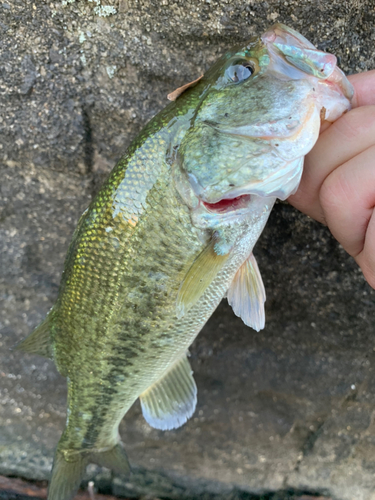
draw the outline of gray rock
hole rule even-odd
[[[128,0],[93,2],[82,1],[45,3],[10,0],[0,5],[1,50],[0,55],[0,154],[1,158],[0,237],[0,311],[1,344],[0,473],[35,479],[48,478],[54,448],[65,423],[66,384],[49,360],[7,350],[40,322],[56,298],[65,252],[79,216],[115,162],[144,124],[167,103],[165,94],[200,75],[224,49],[261,31],[277,20],[293,26],[321,48],[336,54],[344,71],[357,72],[375,67],[375,3],[335,0],[331,2],[210,0]],[[266,329],[258,334],[244,326],[224,301],[192,346],[192,363],[199,391],[198,408],[193,418],[179,430],[162,433],[146,426],[137,403],[127,415],[120,429],[136,474],[129,480],[101,472],[99,483],[110,485],[115,493],[128,495],[151,494],[172,498],[188,498],[199,494],[233,496],[239,491],[255,493],[290,489],[319,492],[341,500],[369,500],[374,498],[375,472],[374,296],[355,264],[323,227],[280,202],[255,250],[268,292]],[[87,476],[99,470],[92,466]]]

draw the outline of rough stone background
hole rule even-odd
[[[42,319],[56,298],[63,261],[76,221],[117,159],[146,122],[166,104],[166,93],[200,75],[227,47],[260,32],[275,21],[282,21],[303,33],[320,48],[337,54],[342,68],[351,73],[375,68],[375,4],[373,0],[219,0],[105,0],[47,1],[7,0],[0,2],[0,314],[1,344],[0,473],[38,479],[48,478],[53,451],[65,421],[65,382],[49,361],[7,350]],[[110,487],[115,494],[152,494],[170,498],[190,498],[204,492],[234,498],[236,491],[258,493],[292,489],[323,494],[338,500],[375,500],[375,378],[374,295],[351,258],[345,254],[326,229],[285,204],[278,204],[255,250],[268,293],[266,329],[258,334],[244,326],[224,301],[194,343],[191,359],[199,391],[198,408],[193,418],[180,430],[165,433],[150,429],[143,420],[137,403],[126,417],[120,430],[136,474],[129,480],[101,472],[99,484]]]

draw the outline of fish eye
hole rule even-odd
[[[237,83],[241,82],[247,79],[254,74],[254,66],[252,62],[247,60],[238,61],[233,64],[226,69],[225,73],[229,78],[232,82]]]

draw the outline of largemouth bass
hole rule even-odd
[[[68,251],[57,301],[41,325],[19,345],[20,349],[52,358],[68,382],[68,403],[66,427],[57,446],[49,492],[49,500],[68,500],[74,496],[88,463],[92,462],[126,474],[129,466],[118,432],[119,423],[136,399],[140,398],[143,415],[150,425],[159,429],[179,428],[193,414],[197,399],[197,390],[187,358],[187,350],[225,294],[235,313],[257,331],[264,327],[264,287],[252,250],[265,225],[276,198],[285,199],[297,189],[301,177],[304,157],[316,143],[322,118],[333,121],[350,108],[353,89],[341,70],[337,68],[335,56],[318,50],[300,34],[278,23],[261,36],[228,51],[199,79],[172,95],[176,99],[150,121],[129,147],[98,194],[80,219]]]

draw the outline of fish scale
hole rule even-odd
[[[19,345],[20,349],[54,358],[58,370],[68,379],[68,405],[66,426],[57,447],[49,490],[49,500],[70,500],[77,490],[87,464],[93,462],[122,474],[130,470],[118,433],[119,423],[136,399],[140,398],[144,418],[153,427],[166,430],[179,427],[193,415],[197,400],[197,389],[187,357],[189,347],[223,297],[227,295],[234,312],[248,325],[259,331],[265,324],[265,291],[252,250],[262,231],[277,197],[284,199],[297,189],[302,172],[304,155],[313,147],[319,133],[321,110],[331,122],[350,108],[351,86],[337,66],[335,57],[317,50],[301,35],[284,25],[276,25],[262,35],[225,53],[202,77],[170,94],[175,100],[151,120],[133,142],[79,222],[68,251],[57,301],[41,325]]]
[[[162,169],[167,176],[164,182],[156,181],[150,192],[141,193],[148,210],[137,211],[138,222],[134,226],[128,222],[135,204],[128,202],[133,179],[126,176],[133,166],[133,159],[127,162],[124,176],[115,191],[115,210],[121,206],[121,212],[112,219],[112,200],[107,208],[100,210],[88,233],[83,229],[77,236],[77,253],[87,246],[86,237],[93,238],[93,246],[105,252],[106,260],[101,264],[95,257],[84,273],[90,276],[88,294],[94,289],[104,286],[99,298],[86,314],[77,298],[77,294],[70,290],[69,285],[75,281],[75,268],[78,274],[77,282],[85,296],[81,265],[66,263],[73,271],[72,275],[68,275],[66,288],[61,294],[61,305],[57,304],[59,318],[65,318],[55,327],[70,333],[63,336],[55,335],[55,350],[65,353],[71,347],[70,340],[74,335],[77,324],[91,331],[90,346],[85,360],[77,349],[76,364],[69,353],[69,391],[79,395],[85,392],[85,408],[80,404],[69,403],[70,410],[69,423],[64,438],[60,442],[59,449],[71,448],[74,441],[76,450],[82,447],[73,429],[79,429],[78,435],[83,436],[85,447],[101,448],[116,444],[108,441],[107,434],[112,433],[113,423],[119,420],[136,398],[134,390],[139,393],[147,388],[152,378],[160,375],[151,362],[160,356],[157,349],[159,338],[163,339],[162,347],[165,366],[176,354],[176,344],[167,345],[166,339],[174,337],[169,328],[173,322],[173,303],[170,299],[170,293],[177,294],[179,284],[186,270],[186,257],[190,254],[190,265],[202,247],[202,242],[198,240],[192,228],[187,208],[179,203],[178,195],[170,182],[170,169],[164,160],[159,172],[155,165],[158,160],[152,153],[154,140],[147,139],[142,146],[144,150],[138,155],[149,159],[142,165],[144,186],[149,186],[148,166],[152,167],[154,180]],[[135,386],[129,385],[127,379],[137,373],[137,363],[142,363],[143,373]],[[76,315],[66,314],[65,296],[76,302]],[[118,275],[107,284],[105,278],[114,264],[118,265]],[[163,292],[159,290],[159,281],[151,278],[159,273],[167,277]],[[120,240],[120,248],[115,248],[110,241],[114,236]],[[98,408],[102,407],[105,399],[105,415],[97,416]],[[125,377],[121,385],[114,382],[119,373]],[[77,333],[77,343],[83,338],[80,328]],[[111,223],[114,229],[108,233],[105,229]],[[88,424],[87,415],[97,415]],[[99,435],[93,428],[102,430],[104,438]],[[77,254],[72,254],[73,261],[77,260]],[[136,169],[140,161],[135,158]],[[103,205],[100,199],[95,205]],[[64,360],[58,368],[63,369]],[[167,253],[160,248],[169,248]],[[113,388],[109,396],[108,387]],[[84,419],[79,415],[84,411]],[[92,274],[92,268],[97,270]]]
[[[77,367],[75,373],[69,376],[69,392],[80,395],[85,392],[85,408],[80,404],[69,403],[70,412],[68,428],[59,444],[58,450],[73,449],[73,442],[76,450],[92,447],[101,448],[117,444],[117,434],[113,436],[113,429],[140,394],[161,377],[169,365],[177,358],[184,354],[225,293],[238,268],[247,257],[266,221],[270,210],[263,214],[257,225],[254,220],[244,223],[237,229],[240,234],[247,233],[246,238],[241,240],[232,257],[207,290],[200,303],[196,306],[179,322],[176,317],[175,300],[171,300],[170,293],[178,294],[179,284],[188,269],[186,263],[191,264],[203,247],[203,243],[194,236],[188,211],[179,202],[179,195],[170,183],[170,192],[158,185],[152,192],[154,204],[145,218],[140,217],[139,223],[133,228],[131,233],[132,247],[138,248],[139,252],[126,255],[116,252],[113,260],[126,263],[119,274],[122,283],[112,283],[111,289],[115,287],[117,296],[128,298],[111,309],[111,323],[97,325],[97,330],[106,329],[105,346],[98,337],[98,345],[92,345],[88,353],[87,362],[91,359],[91,367],[83,371]],[[148,281],[150,271],[164,273],[168,278],[167,287],[174,286],[171,292],[160,295],[153,282]],[[167,246],[169,255],[160,254],[160,237]],[[125,377],[121,385],[114,382],[119,372]],[[129,298],[132,291],[141,289],[139,297]],[[146,285],[148,301],[143,300],[142,288]],[[74,324],[64,324],[66,331],[74,331]],[[129,385],[127,378],[137,376],[133,384]],[[61,349],[62,341],[68,339],[65,334],[57,348]],[[95,415],[88,425],[87,415]],[[102,231],[100,242],[105,235],[108,239],[108,233]],[[150,164],[155,164],[155,158],[149,157]],[[79,429],[78,436],[83,436],[81,444],[75,429]],[[98,416],[98,408],[103,408],[102,415]],[[77,362],[82,364],[82,357],[80,353]],[[142,367],[141,373],[136,369],[139,363]],[[100,306],[105,309],[108,299]],[[64,308],[58,312],[64,317]],[[83,410],[85,414],[83,420],[80,415]],[[92,363],[100,365],[93,369]],[[189,249],[191,257],[186,259]],[[140,245],[146,241],[153,243]],[[91,384],[91,379],[99,382]],[[95,337],[91,336],[91,344]],[[181,219],[186,223],[181,225]],[[176,231],[179,237],[176,241]]]

